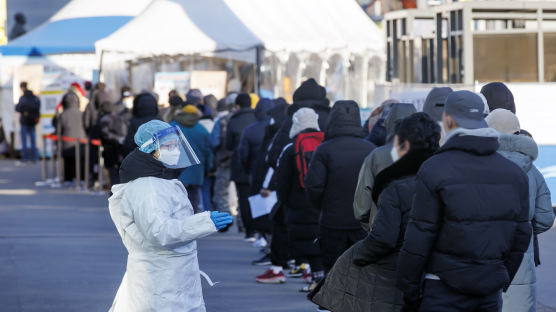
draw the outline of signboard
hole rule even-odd
[[[207,95],[212,94],[218,99],[224,98],[226,94],[227,75],[226,71],[192,71],[191,76],[191,80],[190,89],[200,89],[203,95]]]
[[[159,98],[159,104],[165,104],[169,103],[168,94],[171,90],[176,89],[180,96],[185,97],[185,95],[189,89],[191,77],[191,73],[183,71],[181,72],[156,72],[154,80],[154,92],[158,94]]]

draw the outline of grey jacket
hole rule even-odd
[[[393,163],[390,153],[393,145],[393,139],[395,135],[395,127],[396,121],[412,115],[416,110],[413,104],[401,103],[394,103],[389,114],[385,120],[384,125],[387,131],[387,143],[383,146],[374,149],[365,159],[359,173],[359,177],[354,199],[354,212],[355,218],[361,222],[363,228],[368,232],[377,210],[376,205],[372,200],[372,189],[374,185],[374,180],[378,173]]]
[[[554,214],[551,205],[550,192],[542,175],[539,171],[533,164],[538,155],[538,148],[535,142],[529,137],[520,135],[512,135],[502,134],[499,139],[500,146],[498,152],[502,155],[516,164],[526,172],[529,179],[530,209],[529,214],[529,220],[535,220],[536,222],[533,228],[535,234],[540,234],[550,229],[554,221]],[[536,279],[536,275],[534,257],[533,236],[531,242],[527,251],[524,255],[522,262],[508,290],[503,296],[503,312],[518,311],[536,311],[536,291],[535,287]]]

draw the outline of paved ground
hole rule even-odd
[[[107,197],[82,193],[66,189],[36,188],[33,183],[40,178],[40,167],[15,167],[13,162],[0,159],[0,311],[108,311],[125,270],[126,252],[110,219],[107,207]],[[201,269],[211,276],[212,280],[222,282],[211,288],[203,282],[205,299],[208,311],[277,311],[314,311],[313,306],[297,290],[302,287],[297,279],[283,285],[259,285],[254,282],[254,276],[262,273],[263,268],[249,265],[250,261],[261,256],[258,250],[243,242],[237,232],[215,235],[199,241],[199,255]]]
[[[0,311],[106,311],[109,307],[125,270],[126,252],[111,222],[107,208],[106,196],[93,195],[66,189],[39,188],[34,186],[34,181],[39,180],[40,166],[15,167],[13,162],[0,159]],[[260,256],[257,250],[242,242],[238,234],[229,233],[210,236],[199,241],[200,268],[221,284],[211,288],[204,283],[204,293],[208,311],[256,312],[285,311],[314,311],[314,306],[296,291],[302,286],[298,280],[291,280],[285,285],[261,285],[254,283],[253,277],[262,272],[262,268],[249,266],[248,262]],[[556,311],[556,247],[556,232],[554,228],[540,238],[543,265],[538,268],[538,284],[540,305],[538,311]]]

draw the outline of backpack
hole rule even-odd
[[[312,158],[313,153],[316,149],[322,142],[324,139],[324,132],[311,132],[309,133],[303,133],[298,135],[295,142],[295,155],[296,166],[298,170],[299,174],[299,178],[301,187],[305,189],[304,179],[307,174],[309,164]]]
[[[31,97],[33,98],[28,98],[29,104],[24,110],[22,113],[22,120],[25,125],[30,125],[30,126],[38,124],[38,123],[40,119],[40,100],[35,96]]]

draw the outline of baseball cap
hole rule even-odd
[[[446,100],[444,112],[452,117],[458,125],[463,128],[470,129],[487,128],[488,126],[484,118],[484,113],[485,109],[483,100],[475,93],[465,90],[455,91],[448,96]]]

